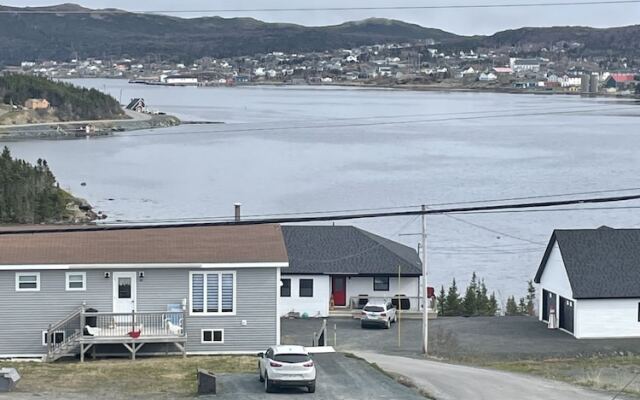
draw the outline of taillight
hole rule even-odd
[[[309,367],[313,367],[314,365],[313,361],[310,361],[310,362],[303,364],[303,366],[309,368]]]
[[[282,364],[281,364],[271,361],[270,364],[271,367],[282,367]]]
[[[386,313],[381,313],[380,316],[385,317],[386,317]]]
[[[363,311],[361,314],[363,315],[361,316],[366,316],[367,314],[368,313]]]

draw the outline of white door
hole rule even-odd
[[[136,309],[136,272],[113,272],[113,313],[130,313]]]

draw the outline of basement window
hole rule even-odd
[[[205,344],[210,343],[224,343],[224,329],[201,329],[201,343]]]
[[[54,342],[55,344],[59,344],[64,342],[65,338],[65,332],[63,331],[56,331],[53,336]],[[42,345],[46,347],[48,343],[47,332],[46,330],[42,332]]]

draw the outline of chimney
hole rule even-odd
[[[236,203],[234,204],[235,212],[235,222],[239,222],[241,219],[241,203]]]

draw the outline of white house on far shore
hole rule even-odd
[[[607,227],[602,227],[598,229],[554,230],[535,278],[538,288],[540,320],[546,322],[555,314],[559,328],[578,338],[611,338],[640,337],[640,229],[615,229]]]
[[[369,300],[387,299],[397,302],[404,309],[417,311],[425,300],[419,296],[420,290],[421,263],[416,250],[404,245],[352,226],[282,226],[290,266],[287,271],[282,271],[279,306],[280,314],[284,316],[292,312],[302,314],[306,314],[310,317],[325,317],[329,315],[332,302],[335,309],[359,309]],[[399,295],[403,296],[401,300],[391,299]]]

